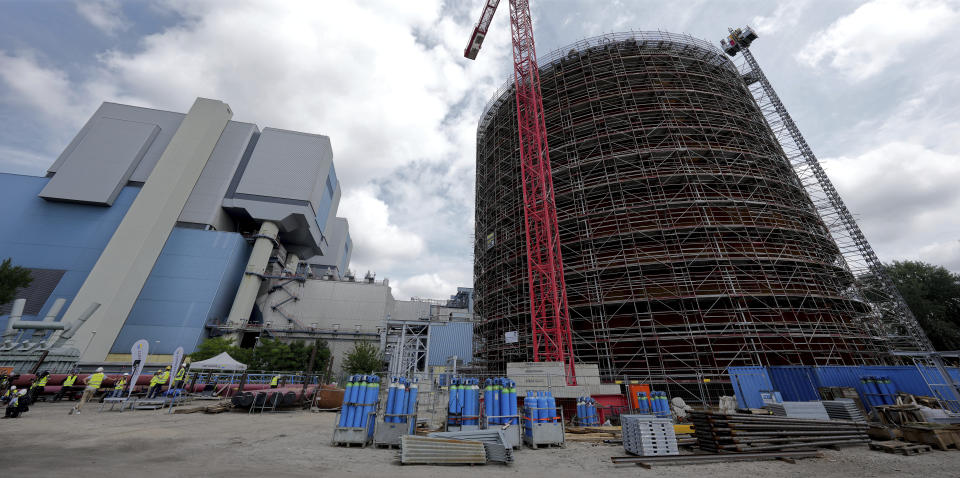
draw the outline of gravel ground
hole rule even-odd
[[[298,412],[257,415],[241,413],[167,415],[151,411],[97,413],[97,404],[90,403],[81,416],[68,416],[69,403],[39,404],[22,418],[0,420],[0,436],[4,437],[0,453],[0,476],[100,476],[105,472],[159,476],[187,476],[236,477],[263,474],[278,476],[381,476],[429,478],[481,473],[485,478],[495,476],[605,477],[628,476],[739,478],[766,477],[960,477],[960,451],[939,451],[908,457],[867,450],[865,446],[834,451],[823,450],[823,458],[799,460],[796,464],[777,462],[753,462],[655,467],[649,471],[633,465],[612,465],[609,457],[625,454],[621,446],[569,443],[566,449],[518,450],[513,466],[491,465],[480,467],[399,466],[395,450],[333,447],[330,443],[335,414]]]

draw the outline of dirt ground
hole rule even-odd
[[[939,451],[908,457],[867,450],[866,446],[835,451],[825,450],[823,458],[800,460],[795,465],[782,462],[756,462],[655,467],[649,471],[633,465],[613,465],[609,457],[625,455],[621,446],[569,443],[565,449],[518,450],[512,466],[490,465],[481,467],[399,466],[395,450],[333,447],[330,443],[335,414],[298,412],[257,415],[238,413],[170,415],[153,411],[97,412],[98,404],[90,403],[81,416],[68,416],[68,403],[38,403],[22,418],[0,420],[0,476],[104,476],[103,472],[128,475],[236,477],[263,474],[278,476],[336,476],[445,477],[481,473],[486,477],[497,476],[603,477],[632,476],[738,478],[765,477],[960,477],[960,451]]]

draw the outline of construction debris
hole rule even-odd
[[[770,416],[743,415],[739,414],[729,415],[705,412],[696,412],[690,415],[695,427],[700,449],[718,452],[743,452],[777,450],[786,450],[794,448],[860,444],[870,442],[867,433],[868,425],[863,423],[839,421],[800,419]]]
[[[930,452],[932,448],[928,445],[920,445],[902,442],[900,441],[891,440],[889,441],[871,442],[869,445],[870,449],[882,451],[889,453],[908,455],[917,455],[921,453]]]
[[[427,437],[422,437],[414,435],[403,435],[401,439],[401,449],[398,454],[401,464],[462,464],[466,465],[487,464],[487,452],[483,442]]]
[[[904,440],[911,442],[929,445],[933,446],[941,450],[947,450],[951,447],[960,450],[960,426],[931,423],[916,423],[900,427]]]
[[[684,455],[647,457],[627,456],[610,457],[614,464],[635,464],[649,469],[654,465],[677,465],[722,462],[776,460],[794,463],[794,459],[805,458],[820,458],[821,454],[815,451],[790,451],[786,452],[771,452],[724,454]]]

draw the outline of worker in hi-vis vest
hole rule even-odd
[[[33,382],[30,387],[30,403],[35,402],[38,396],[42,394],[45,390],[45,387],[48,381],[50,375],[49,371],[43,371],[40,376],[36,378]]]
[[[127,382],[130,373],[124,373],[122,377],[118,378],[115,382],[113,391],[111,394],[111,398],[118,398],[122,397],[123,391]]]
[[[273,376],[270,382],[270,388],[277,388],[279,384],[280,379],[280,375],[277,375]]]
[[[53,401],[58,401],[65,397],[72,398],[74,391],[74,385],[78,377],[78,374],[75,369],[74,371],[71,371],[61,384],[61,388],[53,398]]]
[[[71,409],[70,414],[80,414],[81,408],[90,398],[94,396],[105,378],[105,374],[103,372],[103,367],[98,367],[95,372],[87,377],[84,381],[86,385],[82,397],[75,407]]]
[[[186,377],[186,365],[182,364],[178,370],[175,377],[173,387],[171,388],[177,389],[182,388],[184,384]]]
[[[147,396],[147,398],[154,398],[158,394],[163,382],[162,381],[162,373],[160,370],[156,370],[150,380]]]

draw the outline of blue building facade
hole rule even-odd
[[[244,269],[250,247],[239,233],[199,230],[176,227],[172,232],[110,353],[128,353],[133,343],[142,338],[150,338],[153,353],[170,354],[180,345],[189,353],[206,337],[204,327],[208,320],[223,318],[229,309]],[[44,178],[0,173],[0,200],[8,226],[0,229],[0,258],[11,258],[13,264],[32,269],[64,271],[37,314],[24,314],[24,320],[38,319],[45,316],[56,298],[66,298],[67,306],[77,293],[139,191],[137,186],[125,186],[111,207],[47,201],[37,196],[50,179]],[[0,317],[0,329],[6,329],[8,314]]]
[[[148,339],[151,355],[170,355],[180,346],[189,354],[216,328],[216,335],[231,333],[239,342],[260,333],[259,307],[273,307],[274,281],[304,280],[315,277],[311,270],[332,271],[338,276],[348,267],[352,244],[346,219],[336,217],[340,194],[329,137],[230,121],[232,110],[223,102],[199,98],[186,114],[104,102],[41,177],[0,173],[0,258],[31,270],[34,282],[16,292],[17,304],[0,304],[0,354],[57,349],[60,356],[77,356],[80,364],[124,362],[136,340]],[[62,322],[36,329],[31,321]],[[53,307],[61,298],[64,303],[58,310]]]

